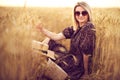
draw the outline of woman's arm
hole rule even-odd
[[[83,54],[83,59],[85,72],[84,71],[84,75],[88,75],[88,63],[89,57],[92,55],[89,55]]]
[[[49,38],[54,40],[58,40],[65,39],[65,36],[61,33],[59,33],[57,34],[47,30],[48,29],[43,28],[41,24],[39,24],[36,26],[38,30],[44,34]]]
[[[84,38],[80,46],[83,53],[83,57],[84,65],[85,73],[83,74],[87,75],[89,73],[88,68],[90,68],[91,65],[87,65],[89,64],[89,57],[91,57],[93,55],[95,47],[95,42],[96,38],[94,25],[90,24],[86,24],[89,26],[87,27],[86,28],[84,32],[85,33]],[[87,30],[87,28],[88,28],[88,29]]]

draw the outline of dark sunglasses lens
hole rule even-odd
[[[89,13],[86,11],[82,11],[82,15],[85,16]]]
[[[84,16],[85,16],[89,13],[87,11],[83,11],[80,13],[78,10],[77,12],[76,10],[75,15],[79,16],[81,14]]]
[[[77,11],[76,10],[75,15],[79,16],[80,14],[81,13]]]

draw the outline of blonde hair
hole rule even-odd
[[[76,8],[79,6],[85,9],[88,13],[88,22],[91,22],[92,20],[91,9],[89,5],[85,2],[81,1],[83,2],[76,2],[78,3],[74,6],[73,13],[73,19],[74,17],[73,21],[74,19],[73,24],[74,28],[73,26],[74,30],[76,30],[79,24],[79,22],[77,21],[74,13]]]

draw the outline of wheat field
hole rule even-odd
[[[0,80],[44,80],[41,77],[45,69],[46,65],[46,56],[44,56],[38,53],[33,53],[31,44],[32,40],[35,40],[42,41],[45,37],[44,35],[36,31],[35,27],[38,23],[42,23],[46,29],[47,28],[49,30],[57,33],[63,30],[64,28],[72,25],[72,8],[36,8],[16,7],[0,7]],[[90,76],[85,78],[84,80],[119,80],[120,72],[120,43],[120,8],[94,8],[92,9],[93,13],[93,22],[96,28],[96,37],[97,35],[96,41],[96,45],[95,54],[93,58],[93,72]],[[67,49],[69,49],[69,40],[64,40],[60,42],[65,45],[66,45]]]

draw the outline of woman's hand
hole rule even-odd
[[[39,31],[43,31],[43,26],[40,22],[36,27]]]

